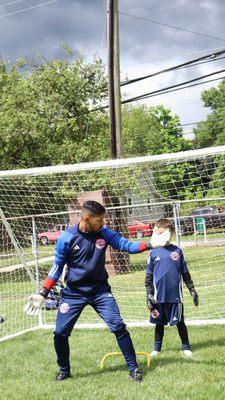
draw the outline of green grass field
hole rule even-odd
[[[225,400],[225,326],[188,327],[194,356],[187,360],[180,349],[180,344],[176,328],[166,328],[163,351],[161,357],[152,361],[151,366],[147,370],[144,358],[139,356],[140,366],[144,373],[144,380],[142,384],[131,382],[122,357],[108,359],[103,370],[98,369],[100,362],[105,353],[118,350],[114,336],[106,330],[74,330],[71,339],[71,361],[73,378],[63,383],[54,382],[54,377],[57,371],[51,331],[37,331],[0,343],[1,352],[0,363],[1,370],[0,389],[0,399],[9,400],[93,400],[97,399],[110,400],[116,399],[127,400],[152,400]],[[225,318],[225,285],[224,281],[225,247],[199,247],[185,248],[188,265],[200,297],[200,306],[196,309],[186,288],[184,292],[185,316],[192,319],[209,319]],[[111,276],[109,280],[125,321],[134,320],[148,320],[148,310],[146,305],[144,281],[147,253],[130,256],[130,267],[126,273]],[[22,269],[11,275],[0,275],[1,296],[0,305],[0,315],[4,316],[5,322],[0,325],[0,337],[37,324],[37,318],[27,318],[23,312],[24,298],[35,290]],[[137,351],[151,351],[153,342],[153,328],[131,328],[131,334]],[[90,307],[87,307],[78,322],[102,322]],[[54,324],[55,312],[44,312],[44,322]],[[41,279],[51,263],[40,265]],[[47,255],[51,255],[53,247],[49,246]]]
[[[153,359],[149,368],[146,367],[145,359],[139,355],[139,362],[144,374],[144,381],[140,384],[130,381],[122,356],[108,359],[103,370],[99,369],[99,363],[106,352],[117,351],[117,346],[114,336],[106,330],[95,330],[91,331],[75,330],[70,338],[71,354],[72,379],[62,382],[55,382],[54,377],[58,370],[53,347],[52,335],[51,331],[38,331],[34,333],[29,333],[2,343],[0,363],[1,373],[0,387],[1,399],[10,400],[91,400],[99,399],[110,400],[152,400],[225,400],[225,331],[224,326],[215,325],[204,327],[189,327],[189,334],[193,352],[193,357],[189,359],[183,357],[176,328],[166,328],[162,355],[157,359]],[[151,351],[153,340],[153,328],[132,328],[130,331],[137,351]]]
[[[184,250],[190,271],[200,298],[200,304],[198,308],[194,307],[191,296],[186,288],[184,288],[184,293],[185,315],[186,319],[218,319],[225,318],[225,287],[224,276],[225,254],[225,247],[191,247]],[[144,282],[147,253],[143,253],[130,256],[131,263],[129,270],[124,274],[119,274],[115,276],[111,276],[109,280],[123,316],[126,322],[133,321],[146,321],[149,317],[146,305],[146,298]],[[5,319],[4,324],[0,324],[0,337],[10,334],[37,324],[37,318],[30,319],[25,316],[23,309],[25,298],[35,290],[24,271],[19,270],[14,274],[10,274],[5,276],[0,274],[0,313]],[[97,323],[101,321],[96,313],[89,307],[87,307],[78,322]],[[54,324],[55,318],[55,312],[49,311],[44,313],[44,322],[50,324]],[[44,273],[51,267],[51,262],[47,265],[40,265],[41,276],[40,281],[43,279]]]

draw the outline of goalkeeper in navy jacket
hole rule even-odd
[[[182,344],[183,351],[186,356],[192,356],[189,342],[187,328],[184,321],[184,313],[182,291],[182,281],[184,281],[189,290],[196,307],[199,303],[198,296],[189,272],[186,263],[182,250],[177,246],[170,243],[173,230],[173,226],[169,219],[161,219],[156,222],[151,240],[151,244],[153,248],[150,252],[147,264],[145,284],[147,293],[147,305],[151,312],[150,317],[150,322],[156,324],[155,331],[155,335],[154,348],[150,356],[157,356],[161,350],[164,332],[164,325],[176,325]]]
[[[108,245],[110,245],[115,249],[131,253],[138,253],[147,250],[147,244],[138,242],[132,243],[120,234],[104,226],[105,209],[100,203],[93,201],[86,201],[82,207],[80,222],[62,233],[57,242],[55,254],[55,262],[48,275],[40,292],[29,297],[25,310],[28,315],[37,315],[42,305],[50,290],[58,280],[63,270],[64,265],[67,264],[67,270],[66,279],[67,286],[62,292],[62,298],[60,302],[56,322],[56,326],[54,334],[54,343],[57,356],[57,360],[60,370],[55,379],[60,381],[70,377],[69,344],[68,339],[75,324],[82,311],[87,305],[91,305],[94,309],[105,322],[112,333],[114,333],[127,365],[131,379],[140,382],[142,379],[141,373],[138,367],[132,341],[121,316],[117,303],[112,293],[108,280],[108,274],[105,268],[105,253]]]

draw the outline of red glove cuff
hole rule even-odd
[[[48,290],[50,290],[56,283],[56,281],[50,277],[47,277],[44,282],[43,285],[43,287],[47,289]]]
[[[146,243],[140,243],[139,248],[140,252],[144,252],[144,251],[148,250]]]

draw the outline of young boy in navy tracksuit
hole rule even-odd
[[[192,356],[189,342],[187,328],[184,321],[184,314],[182,290],[182,281],[184,281],[189,290],[196,307],[199,303],[198,296],[186,264],[183,252],[179,247],[170,243],[173,230],[173,226],[169,219],[161,219],[156,222],[151,240],[152,250],[150,250],[149,257],[147,263],[145,284],[147,293],[147,305],[151,312],[150,317],[150,322],[155,324],[155,333],[154,348],[150,356],[156,356],[160,354],[164,333],[164,325],[176,325],[182,344],[182,348],[186,356]]]

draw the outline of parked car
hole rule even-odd
[[[150,223],[145,223],[141,221],[134,220],[132,224],[128,225],[128,233],[129,237],[133,237],[140,238],[144,236],[150,236],[152,233],[153,229],[153,225]]]
[[[38,238],[42,244],[42,245],[46,245],[50,243],[55,243],[61,234],[67,227],[67,225],[65,224],[57,224],[59,225],[55,225],[50,229],[48,231],[42,232],[38,234]]]
[[[205,206],[207,207],[198,208],[191,211],[188,215],[189,216],[180,217],[180,230],[181,234],[186,234],[193,233],[194,231],[194,223],[196,228],[196,224],[200,223],[198,219],[200,218],[204,218],[205,224],[206,229],[213,228],[225,228],[225,213],[220,211],[217,207],[213,206]]]

